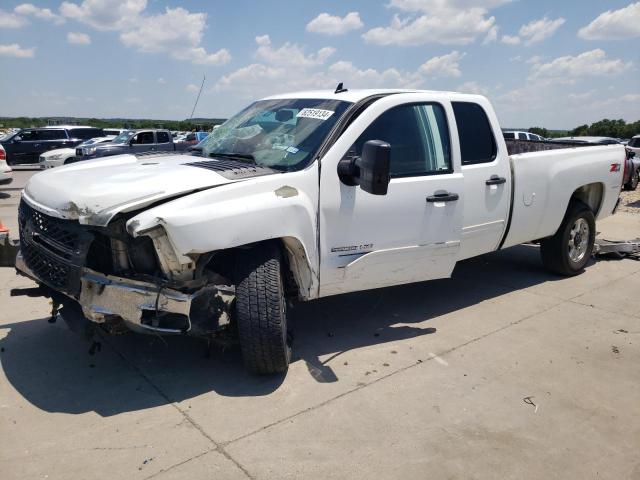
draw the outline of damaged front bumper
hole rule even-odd
[[[144,333],[204,335],[213,334],[230,323],[230,316],[235,292],[233,286],[206,285],[192,293],[186,293],[150,282],[110,275],[105,275],[84,267],[81,273],[81,286],[78,298],[66,297],[79,303],[85,317],[96,323],[104,323],[115,318],[121,319],[130,329]],[[40,283],[38,277],[29,268],[19,252],[16,261],[16,269],[22,274]]]

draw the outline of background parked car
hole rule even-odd
[[[636,158],[640,158],[640,135],[636,135],[630,139],[626,147],[628,151],[634,152],[636,157]]]
[[[620,141],[617,139],[609,137],[589,136],[575,136],[573,137],[566,137],[554,138],[553,141],[568,142],[585,143],[606,145],[609,144],[620,144]]]
[[[103,132],[105,136],[114,136],[114,137],[119,135],[125,131],[125,129],[111,128],[105,128],[104,127]]]
[[[6,160],[9,165],[32,164],[38,163],[39,156],[44,152],[55,149],[69,147],[74,147],[86,140],[104,135],[102,129],[86,126],[58,126],[54,127],[30,128],[21,130],[16,133],[3,137],[0,141],[6,152]]]
[[[185,149],[187,146],[181,147],[175,145],[168,130],[160,129],[143,129],[139,130],[129,130],[114,138],[111,142],[81,147],[76,147],[76,152],[75,156],[66,162],[71,163],[97,158],[125,154],[136,154],[153,151],[173,151]]]
[[[64,165],[67,161],[76,155],[76,148],[70,148],[56,149],[43,153],[39,158],[39,164],[42,169],[58,167]],[[77,146],[77,148],[87,147],[93,145],[110,142],[116,137],[112,135],[109,136],[99,137],[88,140]]]
[[[519,140],[538,141],[544,141],[545,139],[538,135],[523,131],[508,131],[503,133],[504,139],[515,139]]]
[[[11,167],[7,164],[6,159],[6,153],[4,149],[0,143],[0,184],[6,184],[11,183],[12,179],[11,173],[12,171]]]

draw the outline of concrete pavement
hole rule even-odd
[[[567,280],[547,274],[539,262],[537,247],[523,246],[461,263],[453,279],[379,290],[320,300],[294,308],[295,358],[287,377],[256,378],[244,373],[238,351],[214,349],[209,357],[203,343],[191,339],[133,336],[103,337],[101,351],[91,356],[89,345],[60,323],[47,323],[49,305],[45,299],[9,295],[10,289],[34,286],[7,268],[0,268],[0,469],[3,478],[96,479],[305,478],[477,478],[640,479],[640,294],[640,262],[630,260],[593,262],[584,274]],[[640,236],[639,215],[623,213],[597,225],[603,236]]]

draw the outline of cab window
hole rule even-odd
[[[462,166],[483,163],[489,163],[495,160],[497,153],[497,146],[489,120],[483,108],[479,105],[475,103],[463,102],[452,102],[459,136],[461,153]],[[526,134],[524,138],[526,141]]]
[[[21,141],[35,141],[39,140],[38,131],[36,130],[24,130],[20,132],[19,132],[17,136],[20,137]]]
[[[67,138],[65,130],[60,129],[47,129],[39,131],[39,140],[58,140]]]
[[[170,138],[168,132],[157,132],[157,143],[168,143],[170,142]]]
[[[440,104],[412,104],[397,106],[383,113],[366,129],[353,146],[350,153],[357,156],[361,155],[364,144],[371,140],[379,140],[389,143],[391,147],[390,166],[390,173],[392,178],[450,173],[452,172],[449,134],[445,111]]]
[[[132,142],[134,144],[139,144],[137,145],[146,144],[153,144],[154,142],[154,137],[153,132],[139,132],[134,138]]]

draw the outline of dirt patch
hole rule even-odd
[[[622,191],[621,196],[622,199],[619,207],[619,211],[631,213],[635,213],[640,214],[640,186],[634,191]]]

